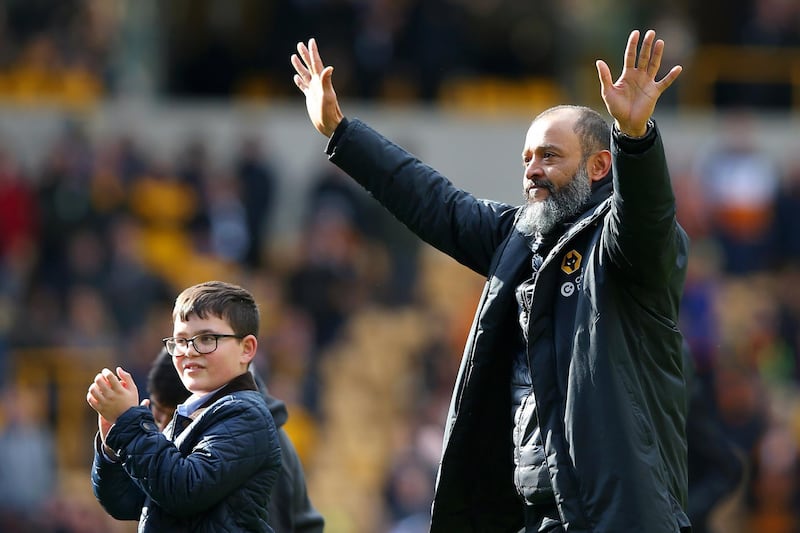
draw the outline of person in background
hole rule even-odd
[[[39,530],[42,508],[56,496],[59,479],[56,452],[56,437],[47,425],[45,406],[40,392],[34,387],[14,383],[0,387],[0,531],[11,533]]]
[[[692,524],[692,533],[708,533],[712,531],[710,523],[711,514],[722,501],[733,493],[744,484],[746,466],[743,452],[725,436],[713,405],[703,383],[696,375],[694,360],[687,343],[684,347],[684,362],[689,401],[687,424],[688,463],[689,467],[687,512]]]
[[[263,394],[276,425],[281,448],[282,468],[270,502],[270,523],[275,531],[281,533],[318,533],[324,530],[324,518],[313,506],[308,496],[303,468],[294,445],[283,427],[288,418],[288,413],[284,403],[270,395],[262,379],[256,374],[251,365],[251,371],[259,389]],[[148,375],[147,388],[149,395],[147,402],[161,431],[169,431],[167,427],[174,417],[178,405],[183,404],[191,394],[184,386],[173,364],[172,356],[163,348],[153,363]]]
[[[97,374],[87,393],[87,402],[98,414],[98,431],[91,474],[92,487],[96,499],[111,516],[120,520],[139,520],[139,532],[189,531],[204,532],[232,531],[272,533],[268,507],[281,471],[281,450],[275,423],[249,369],[258,347],[259,311],[253,296],[240,286],[218,281],[211,281],[186,288],[176,299],[173,310],[173,333],[163,341],[184,386],[192,394],[180,405],[166,432],[162,433],[145,401],[140,404],[138,389],[130,374],[118,366],[115,373],[106,368]]]
[[[329,160],[347,173],[420,238],[487,279],[471,329],[451,401],[431,516],[431,533],[478,531],[533,533],[567,531],[674,533],[692,528],[686,514],[687,494],[686,396],[678,315],[688,258],[688,238],[676,220],[676,206],[660,134],[652,116],[660,96],[678,77],[682,68],[676,65],[657,81],[665,44],[650,29],[642,37],[637,29],[628,36],[621,76],[614,82],[606,62],[596,61],[603,101],[614,121],[611,127],[599,113],[587,107],[562,105],[541,112],[529,127],[522,151],[524,206],[477,199],[361,121],[344,117],[332,83],[333,67],[323,64],[315,39],[299,44],[291,62],[313,126],[328,139]]]

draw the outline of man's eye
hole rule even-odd
[[[175,344],[182,347],[186,346],[188,341],[186,340],[188,339],[180,338],[175,338],[174,341]]]
[[[215,337],[212,335],[199,335],[196,340],[201,343],[203,344],[207,344],[212,343],[215,341]]]

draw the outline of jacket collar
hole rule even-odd
[[[252,374],[248,371],[236,377],[230,381],[187,417],[177,413],[177,409],[173,418],[171,432],[171,439],[175,439],[196,419],[211,405],[222,397],[235,392],[248,390],[259,391]]]
[[[231,380],[224,386],[214,394],[198,408],[198,411],[208,407],[221,398],[234,392],[248,390],[257,391],[258,388],[254,379],[251,373],[248,371]]]

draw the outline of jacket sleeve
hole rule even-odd
[[[293,531],[300,533],[321,533],[324,529],[324,520],[322,516],[313,506],[308,496],[304,471],[297,452],[285,431],[279,429],[279,438],[281,443],[283,470],[290,493]],[[280,506],[282,502],[275,501]]]
[[[231,396],[214,404],[203,416],[208,422],[208,427],[198,428],[203,435],[185,458],[178,448],[158,430],[148,409],[141,407],[132,408],[122,415],[107,436],[107,443],[123,460],[123,467],[132,480],[164,510],[178,517],[192,516],[207,510],[225,498],[229,493],[266,466],[272,466],[277,478],[280,467],[280,448],[273,419],[266,408],[256,409],[253,404]]]
[[[119,520],[137,520],[140,516],[145,497],[144,493],[131,479],[124,470],[121,463],[108,461],[101,452],[101,442],[98,434],[95,438],[95,449],[91,477],[93,492],[97,500],[110,516]]]
[[[370,192],[372,196],[420,238],[479,274],[487,275],[493,254],[513,226],[518,209],[506,204],[482,200],[456,187],[445,177],[375,131],[361,121],[354,119],[343,123],[335,134],[335,144],[330,150],[330,160]]]
[[[626,139],[615,131],[612,136],[612,163],[614,187],[611,210],[604,231],[604,241],[612,262],[628,279],[640,285],[661,288],[674,272],[683,272],[686,268],[688,239],[676,221],[676,205],[661,139],[657,126],[653,123],[647,135],[643,140]]]
[[[276,532],[319,533],[323,532],[324,522],[322,517],[312,506],[307,493],[304,473],[295,449],[288,435],[282,428],[278,428],[278,436],[281,447],[281,474],[274,489],[269,505],[269,523]]]

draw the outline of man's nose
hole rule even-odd
[[[540,164],[534,159],[527,163],[526,165],[524,174],[527,179],[533,179],[542,175],[542,169]]]

